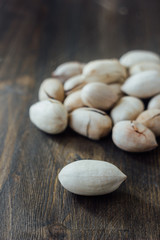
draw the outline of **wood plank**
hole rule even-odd
[[[152,50],[160,53],[159,47],[160,43],[159,20],[160,2],[157,0],[153,2],[136,0],[131,2],[125,0],[117,1],[96,1],[86,0],[71,1],[57,0],[53,1],[31,0],[27,1],[11,0],[1,0],[0,5],[0,101],[1,105],[0,118],[0,135],[1,139],[0,150],[0,239],[5,240],[49,240],[53,239],[80,240],[149,239],[158,240],[160,236],[160,185],[160,148],[148,153],[135,154],[123,152],[115,146],[111,139],[111,135],[99,141],[93,141],[75,133],[68,128],[64,133],[53,136],[44,133],[35,128],[29,120],[28,111],[31,104],[37,101],[37,94],[40,83],[44,78],[49,77],[54,68],[60,63],[71,60],[78,60],[84,62],[98,58],[118,58],[123,53],[131,49],[139,48]],[[67,164],[78,159],[96,159],[108,161],[119,167],[128,177],[126,182],[115,192],[104,196],[96,197],[85,197],[72,194],[63,189],[58,180],[57,175],[61,168]]]

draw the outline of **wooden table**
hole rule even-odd
[[[93,141],[75,133],[68,128],[64,133],[55,136],[48,135],[38,130],[29,120],[28,113],[30,105],[37,101],[38,88],[42,80],[50,76],[53,69],[61,63],[72,60],[87,62],[93,59],[106,58],[118,58],[127,51],[133,49],[147,49],[160,53],[160,1],[136,0],[132,1],[122,0],[76,0],[30,0],[26,1],[14,0],[0,0],[0,107],[0,135],[1,139],[0,152],[0,240],[80,240],[102,240],[135,239],[160,240],[160,147],[151,152],[138,154],[127,153],[119,149],[112,143],[111,135],[99,141]],[[72,194],[64,190],[58,181],[57,174],[63,166],[78,159],[97,159],[111,162],[121,169],[128,177],[118,190],[111,194],[98,197],[85,197]]]

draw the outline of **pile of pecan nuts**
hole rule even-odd
[[[43,131],[50,134],[58,134],[65,130],[68,125],[72,129],[78,133],[91,139],[97,140],[108,135],[112,129],[112,139],[116,146],[126,151],[133,152],[142,152],[151,150],[157,147],[156,137],[160,135],[160,56],[150,51],[138,50],[134,50],[122,55],[120,59],[105,59],[92,61],[87,63],[71,62],[64,63],[57,67],[53,73],[51,78],[45,79],[41,84],[39,91],[39,101],[31,106],[29,112],[30,119],[34,125]],[[144,99],[148,99],[148,105],[145,110]]]

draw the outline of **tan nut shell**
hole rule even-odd
[[[47,79],[46,79],[41,83],[38,95],[39,95],[39,99],[40,101],[45,100],[49,98],[50,98],[61,101],[62,103],[64,99],[64,91],[62,83],[57,79],[51,78]]]
[[[160,109],[160,94],[156,95],[155,97],[151,98],[151,99],[148,104],[148,109]]]
[[[158,71],[160,72],[160,63],[152,62],[141,62],[139,63],[134,65],[129,68],[129,71],[130,75],[133,75],[138,73],[141,72],[149,70],[153,70]]]
[[[74,111],[73,110],[84,106],[84,105],[81,99],[81,90],[77,90],[79,91],[76,91],[72,93],[65,98],[64,105],[66,108],[68,112]]]
[[[97,140],[103,137],[108,135],[111,130],[112,126],[112,122],[109,116],[104,112],[97,109],[91,108],[80,108],[71,112],[69,119],[69,126],[76,132],[91,139]]]
[[[108,109],[118,100],[118,96],[110,86],[104,83],[94,82],[96,83],[89,83],[83,87],[81,94],[81,98],[84,105],[95,108],[103,110],[107,110]]]
[[[73,193],[81,195],[90,196],[107,194],[116,190],[126,178],[126,175],[121,172],[116,166],[110,163],[104,161],[96,160],[80,160],[71,163],[65,166],[60,172],[58,176],[60,182],[64,188]]]
[[[31,122],[37,127],[43,131],[47,133],[54,134],[60,133],[60,132],[64,131],[67,126],[68,119],[66,107],[65,109],[64,105],[60,102],[55,100],[49,99],[50,100],[46,100],[38,102],[32,105],[29,110],[29,114]]]
[[[124,94],[121,89],[122,84],[118,83],[111,83],[113,84],[109,84],[109,85],[116,94],[118,97],[119,98],[123,97]]]
[[[133,121],[120,121],[113,127],[112,136],[113,141],[117,147],[118,147],[123,150],[130,152],[142,152],[149,151],[157,147],[158,146],[156,141],[155,136],[152,131],[142,124],[138,122]]]
[[[98,60],[92,61],[85,65],[83,69],[83,75],[87,78],[87,82],[100,81],[100,82],[109,83],[118,82],[122,82],[126,79],[127,75],[126,70],[119,62],[118,60],[112,59],[105,59],[103,60]]]
[[[131,51],[130,51],[126,53],[121,56],[120,60],[119,60],[122,65],[127,67],[131,67],[131,66],[141,62],[153,62],[160,63],[160,59],[159,55],[158,55],[155,53],[150,51],[140,50],[133,50]]]
[[[151,109],[147,110],[141,113],[136,120],[136,121],[141,123],[150,129],[156,136],[160,136],[160,109]]]
[[[73,77],[73,76],[81,74],[83,69],[84,64],[82,64],[78,62],[66,62],[62,64],[57,67],[53,73],[52,72],[53,77],[57,77],[63,80],[64,81],[68,79],[69,78]]]
[[[140,113],[144,110],[144,106],[143,102],[139,99],[134,97],[128,96],[124,96],[126,97],[122,97],[114,107],[111,112],[111,117],[114,123],[114,124],[120,121],[127,120],[135,120]]]
[[[76,76],[71,78],[67,80],[64,84],[64,90],[66,95],[68,95],[74,92],[75,91],[79,90],[80,89],[86,84],[85,79],[86,78],[82,75],[78,75]]]
[[[141,98],[148,98],[153,96],[160,92],[160,73],[156,71],[152,70],[148,70],[150,71],[145,71],[134,75],[128,78],[122,86],[122,88],[121,88],[123,92],[129,95]]]

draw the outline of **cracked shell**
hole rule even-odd
[[[70,94],[66,97],[64,101],[64,105],[66,108],[68,112],[74,111],[73,110],[84,106],[84,105],[81,98],[81,90],[77,90],[79,91],[76,91]]]
[[[66,109],[62,103],[56,100],[49,99],[47,100],[41,101],[34,104],[30,107],[29,112],[30,119],[33,124],[37,127],[43,131],[47,133],[53,134],[57,134],[63,131],[64,131],[67,126],[68,118],[68,114]]]
[[[113,142],[114,142],[116,146],[123,150],[130,152],[144,152],[149,151],[157,147],[158,146],[156,141],[155,136],[152,131],[142,124],[138,122],[134,121],[129,121],[125,120],[127,121],[121,121],[116,124],[113,128],[112,135]]]
[[[86,85],[85,77],[82,75],[78,75],[76,76],[71,78],[67,80],[64,84],[64,90],[66,95],[68,95],[76,91],[81,89],[81,87],[82,89],[84,85]]]
[[[57,79],[51,78],[47,79],[45,79],[41,84],[39,90],[38,96],[40,101],[45,100],[49,98],[61,101],[62,103],[64,99],[64,91],[62,83]]]
[[[68,79],[74,76],[81,74],[84,66],[85,65],[79,62],[66,62],[58,66],[52,74],[53,77],[56,77],[62,80],[62,82],[64,82]]]
[[[160,136],[160,109],[151,109],[147,110],[141,113],[136,120],[136,121],[141,123],[150,129],[156,136]]]
[[[70,113],[69,118],[69,126],[76,132],[82,135],[94,140],[98,140],[103,137],[107,136],[111,130],[112,126],[112,122],[109,116],[104,112],[94,108],[79,108]]]

